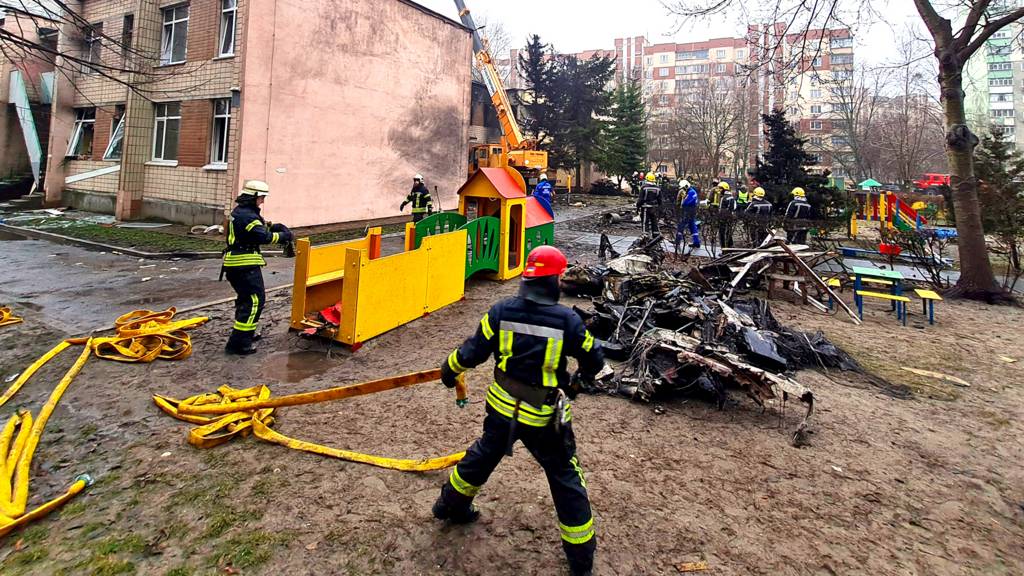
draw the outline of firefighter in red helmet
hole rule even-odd
[[[451,353],[442,365],[442,380],[447,387],[454,387],[459,375],[493,357],[495,361],[494,380],[488,389],[483,433],[449,475],[433,508],[434,517],[456,523],[474,522],[480,514],[472,501],[504,456],[511,456],[514,442],[521,441],[546,472],[558,519],[563,548],[573,575],[591,575],[596,541],[594,525],[582,467],[576,453],[569,398],[574,398],[582,383],[589,383],[605,368],[601,348],[574,310],[558,304],[560,294],[559,279],[567,266],[567,259],[557,248],[542,245],[529,253],[518,295],[495,304],[483,317],[474,335]],[[571,379],[567,369],[567,356],[577,357],[579,369]]]

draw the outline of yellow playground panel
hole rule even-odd
[[[467,240],[466,231],[461,230],[425,238],[419,248],[384,257],[380,256],[380,228],[372,228],[364,239],[315,247],[305,238],[296,242],[296,259],[291,320],[291,328],[298,330],[311,330],[355,348],[372,338],[459,300],[464,296],[464,276]]]

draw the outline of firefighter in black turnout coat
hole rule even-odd
[[[573,416],[567,397],[574,397],[581,383],[591,382],[604,368],[602,349],[575,312],[559,303],[559,278],[567,265],[566,257],[555,247],[541,246],[529,252],[519,295],[496,303],[483,317],[474,335],[452,352],[442,366],[442,382],[454,388],[459,375],[493,357],[495,361],[494,380],[488,389],[483,435],[468,449],[465,456],[453,469],[432,511],[436,518],[456,523],[474,522],[480,514],[472,502],[503,457],[511,454],[514,443],[519,439],[546,472],[558,519],[563,548],[573,575],[591,575],[596,538],[585,478],[577,455],[571,421]],[[575,377],[569,378],[566,356],[576,357],[580,365]]]
[[[226,276],[237,295],[235,303],[235,322],[225,349],[228,354],[247,355],[256,352],[254,342],[260,338],[257,332],[259,319],[265,304],[264,282],[261,269],[266,263],[259,248],[263,244],[289,243],[293,238],[290,230],[282,224],[268,224],[261,215],[261,207],[269,193],[268,183],[257,180],[247,180],[244,184],[228,224],[227,247],[224,253],[222,268],[222,277]]]

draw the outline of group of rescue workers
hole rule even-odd
[[[559,279],[567,266],[567,258],[554,246],[538,246],[528,254],[518,295],[498,302],[483,316],[473,335],[442,361],[442,383],[453,388],[466,371],[494,357],[493,380],[487,390],[483,435],[467,449],[466,456],[453,468],[431,510],[435,518],[453,523],[470,523],[481,516],[473,501],[504,456],[511,456],[516,442],[520,440],[546,473],[555,508],[563,547],[572,576],[591,575],[596,547],[596,534],[584,474],[578,457],[572,427],[573,414],[569,402],[582,388],[608,372],[600,345],[573,310],[558,303],[560,295]],[[222,272],[236,292],[235,321],[225,351],[230,354],[249,355],[256,351],[254,344],[260,337],[256,329],[266,301],[261,268],[266,265],[260,245],[291,242],[293,234],[286,226],[265,221],[260,210],[270,191],[266,181],[246,180],[228,222],[227,247],[224,252]],[[412,203],[414,222],[433,212],[432,200],[421,175],[415,175],[413,189],[400,208]],[[550,208],[552,187],[543,173],[533,194]],[[569,356],[577,358],[578,370],[570,378],[567,361]]]
[[[703,205],[713,205],[719,210],[718,235],[719,245],[723,248],[733,247],[733,221],[738,215],[753,225],[752,239],[755,245],[761,245],[769,235],[768,222],[775,208],[766,198],[766,191],[758,185],[750,194],[742,185],[736,192],[726,181],[714,181],[710,196],[701,200],[699,190],[685,178],[679,181],[679,190],[675,199],[677,214],[676,232],[674,241],[677,246],[681,245],[687,233],[690,235],[690,247],[695,249],[700,247],[698,208]],[[637,183],[636,211],[640,218],[642,233],[654,237],[660,235],[659,221],[663,207],[662,188],[655,173],[647,173],[642,183]],[[786,207],[784,214],[788,243],[806,243],[809,220],[812,212],[804,188],[796,187],[791,190],[792,199]]]

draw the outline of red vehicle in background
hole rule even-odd
[[[926,173],[923,178],[913,181],[915,189],[922,190],[927,190],[934,187],[946,186],[950,186],[950,175],[946,174],[930,173]]]

